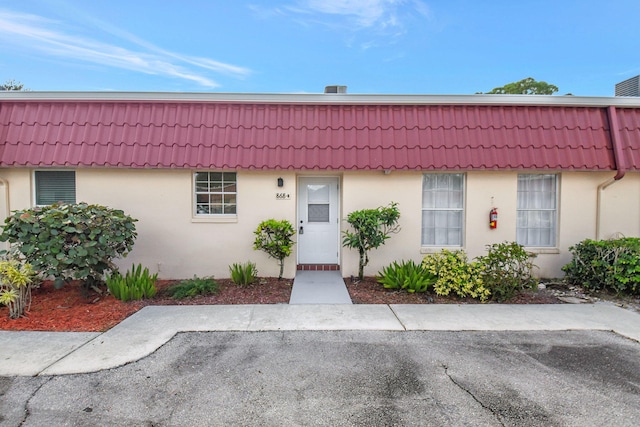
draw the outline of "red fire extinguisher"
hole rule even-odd
[[[489,223],[490,229],[496,229],[497,227],[497,218],[498,220],[497,208],[492,208],[490,212],[489,219],[490,220]]]

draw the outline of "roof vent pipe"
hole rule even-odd
[[[325,86],[324,94],[343,94],[347,93],[347,86],[333,85],[329,86]]]

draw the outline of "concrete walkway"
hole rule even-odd
[[[290,298],[290,304],[353,304],[340,271],[297,271],[294,281]]]
[[[606,303],[591,304],[523,305],[476,304],[462,305],[388,305],[310,304],[178,306],[147,306],[107,332],[94,333],[9,332],[0,330],[0,376],[14,376],[55,375],[92,372],[117,367],[140,359],[152,353],[179,332],[202,331],[280,331],[303,330],[363,330],[408,331],[438,330],[443,331],[523,331],[604,330],[611,331],[640,342],[640,314]]]

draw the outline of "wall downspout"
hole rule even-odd
[[[3,199],[4,207],[3,211],[0,213],[0,226],[2,226],[1,224],[4,224],[4,220],[11,215],[10,205],[9,188],[9,183],[6,179],[0,178],[0,188],[4,195]],[[0,248],[0,249],[9,250],[9,242],[2,242]]]
[[[595,240],[601,240],[601,221],[603,198],[603,191],[607,188],[624,177],[626,172],[626,167],[623,155],[616,108],[613,106],[608,106],[607,111],[610,129],[610,134],[614,157],[614,161],[616,165],[617,171],[616,175],[602,183],[597,188],[596,233]]]

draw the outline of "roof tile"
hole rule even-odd
[[[515,105],[365,105],[264,104],[255,103],[106,101],[84,102],[62,101],[5,101],[0,104],[0,166],[92,166],[146,168],[295,169],[341,169],[352,170],[385,169],[435,170],[444,169],[533,169],[612,170],[616,167],[610,140],[606,108],[596,107]],[[624,108],[619,110],[620,133],[628,165],[640,165],[640,109]]]

